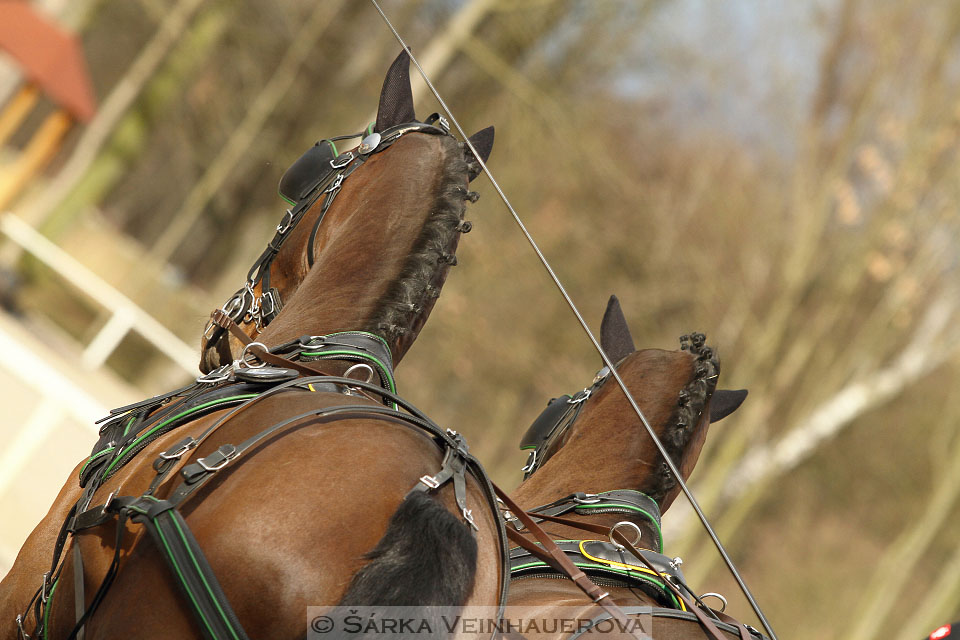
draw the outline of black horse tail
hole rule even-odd
[[[465,603],[471,592],[476,572],[478,550],[475,538],[469,527],[437,501],[425,493],[415,492],[407,496],[393,515],[384,536],[365,557],[371,561],[354,575],[338,607],[360,606],[460,607]]]

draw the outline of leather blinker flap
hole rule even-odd
[[[331,162],[337,155],[336,146],[329,140],[321,140],[309,149],[288,168],[281,178],[278,189],[281,196],[291,204],[295,204],[326,179],[335,170]]]
[[[553,430],[560,422],[570,407],[571,396],[565,395],[550,400],[547,406],[528,429],[522,438],[520,444],[520,450],[537,449],[545,442]]]

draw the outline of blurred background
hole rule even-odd
[[[960,418],[957,260],[960,190],[960,5],[951,0],[798,0],[788,3],[687,0],[384,0],[384,6],[468,131],[497,126],[491,168],[594,329],[612,292],[619,296],[639,347],[677,348],[679,335],[699,329],[722,356],[721,386],[751,389],[743,409],[713,428],[691,485],[781,637],[916,639],[960,614]],[[0,232],[0,381],[0,572],[9,568],[21,543],[96,439],[92,421],[115,406],[166,390],[195,376],[198,338],[209,312],[236,290],[285,209],[275,189],[284,169],[316,140],[361,129],[374,113],[381,82],[399,47],[370,4],[343,0],[6,0],[0,3],[0,212]],[[525,458],[515,445],[549,398],[587,386],[600,361],[483,176],[472,185],[483,197],[467,211],[474,226],[428,325],[398,371],[399,390],[443,425],[462,431],[499,483],[515,487]],[[684,572],[697,590],[725,592],[740,619],[753,619],[701,528],[680,499],[666,517],[667,553],[684,557]],[[419,116],[438,108],[417,81]]]

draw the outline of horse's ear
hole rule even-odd
[[[414,105],[409,75],[409,56],[404,49],[391,65],[388,71],[382,88],[375,127],[375,131],[381,132],[395,125],[415,121]]]
[[[712,394],[712,398],[710,404],[710,423],[716,422],[733,413],[744,401],[748,393],[746,389],[738,390],[728,390],[718,389]]]
[[[491,153],[494,141],[494,127],[490,126],[473,134],[469,139],[474,148],[480,156],[481,160],[486,163]],[[478,164],[476,168],[472,168],[469,172],[469,181],[474,180],[482,171]]]
[[[611,295],[601,324],[601,346],[612,362],[616,363],[636,350],[633,340],[619,302],[615,295]]]

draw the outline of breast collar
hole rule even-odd
[[[372,130],[372,123],[364,132],[323,140],[306,152],[291,168],[303,172],[305,163],[310,173],[305,177],[299,176],[294,189],[286,186],[281,178],[281,196],[294,206],[287,209],[278,225],[274,236],[249,270],[245,284],[222,305],[221,309],[237,324],[254,322],[260,331],[272,321],[284,306],[279,291],[270,284],[270,267],[286,239],[320,198],[324,199],[308,241],[308,265],[313,267],[315,239],[326,213],[339,192],[344,181],[370,157],[388,148],[405,134],[413,132],[452,136],[446,119],[434,113],[423,122],[412,122],[396,125],[378,133]],[[331,159],[310,157],[313,151],[320,149],[337,151],[333,141],[362,137],[361,143],[356,149],[340,153]],[[211,343],[219,338],[220,330],[214,323],[208,323],[203,336]],[[254,291],[259,283],[260,295]]]
[[[550,400],[547,406],[527,430],[520,442],[520,449],[530,451],[527,462],[522,469],[525,481],[546,461],[546,452],[575,422],[586,400],[603,385],[610,376],[610,369],[604,365],[595,376],[590,386],[584,389],[573,396],[565,395]]]

